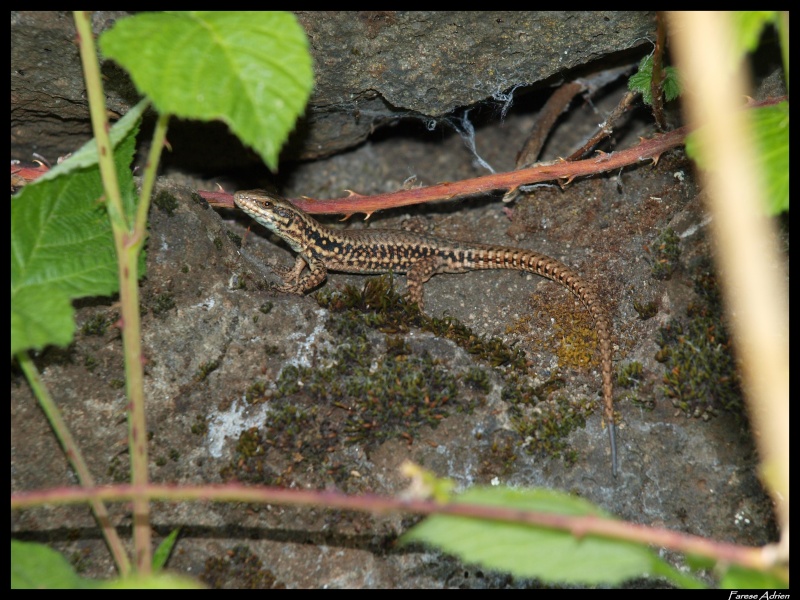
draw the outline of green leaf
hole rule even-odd
[[[81,578],[62,554],[42,544],[11,540],[11,589],[142,589],[200,589],[205,588],[201,582],[182,575],[162,571],[146,577],[134,574],[126,578],[104,581]]]
[[[205,589],[205,586],[199,581],[186,576],[162,571],[158,573],[154,573],[148,576],[134,574],[126,578],[106,581],[97,586],[103,589]]]
[[[764,212],[773,216],[789,210],[789,110],[788,101],[776,105],[750,109],[747,114],[751,121],[751,129],[757,151],[755,155],[756,163],[759,167],[762,184],[762,196],[765,201]],[[699,131],[694,131],[686,137],[686,153],[702,168],[706,170],[711,162],[706,149],[701,143],[702,138]]]
[[[29,187],[67,174],[77,170],[93,166],[98,164],[98,156],[96,143],[94,137],[77,151],[71,154],[69,158],[26,186]],[[109,132],[112,148],[116,148],[132,131],[135,136],[138,129],[141,116],[149,105],[148,100],[142,100],[132,108],[113,126]]]
[[[767,573],[733,565],[724,573],[720,581],[719,587],[723,589],[788,589],[788,581]]]
[[[630,91],[637,92],[642,95],[642,99],[647,105],[652,105],[652,88],[651,84],[652,76],[652,54],[643,58],[640,62],[637,72],[631,76],[628,82],[628,87]],[[680,84],[677,70],[674,67],[668,66],[663,69],[664,76],[664,80],[662,84],[662,88],[666,101],[672,101],[680,95]]]
[[[97,587],[96,582],[79,577],[65,557],[56,551],[42,544],[18,541],[11,539],[11,589],[43,589],[92,588]]]
[[[116,61],[128,71],[140,92],[149,97],[161,113],[202,120],[223,120],[242,141],[255,149],[271,169],[276,170],[279,151],[304,108],[313,86],[312,63],[305,34],[292,14],[284,12],[190,12],[157,14],[145,13],[122,20],[101,36],[100,45],[104,55]]]
[[[756,49],[760,40],[763,29],[770,24],[774,23],[777,18],[777,11],[731,11],[733,30],[735,35],[736,53],[735,57],[736,61],[740,60],[743,55]]]
[[[590,584],[618,584],[630,578],[654,574],[675,578],[674,570],[646,547],[631,542],[608,539],[590,535],[578,538],[567,532],[524,524],[493,521],[449,515],[434,515],[413,528],[402,537],[404,542],[416,541],[423,542],[455,555],[469,563],[477,563],[486,568],[509,572],[518,577],[534,577],[549,583],[562,582]],[[458,504],[478,504],[568,515],[592,515],[603,518],[611,518],[589,502],[562,493],[544,489],[520,490],[496,487],[492,488],[475,488],[458,497]],[[682,585],[701,584],[686,577]]]
[[[71,342],[74,331],[73,312],[70,300],[87,296],[109,295],[118,290],[117,262],[111,228],[105,207],[100,200],[104,194],[98,166],[93,166],[41,183],[26,186],[11,201],[11,352],[42,348],[50,344],[65,346]],[[132,175],[129,167],[134,153],[136,128],[133,128],[115,152],[115,162],[128,213],[134,210],[134,191]]]
[[[153,571],[156,572],[161,570],[164,568],[177,540],[180,528],[176,528],[160,543],[153,554],[152,563]]]
[[[756,158],[763,173],[765,190],[765,198],[767,202],[767,213],[774,216],[789,210],[789,103],[786,101],[779,104],[755,109],[749,111],[753,122],[753,131],[758,151]]]
[[[665,78],[663,84],[663,89],[665,98],[668,102],[677,98],[681,94],[680,80],[678,72],[676,68],[668,66],[664,68]]]

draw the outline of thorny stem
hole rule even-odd
[[[84,502],[90,499],[123,501],[137,499],[231,501],[253,503],[321,507],[350,510],[379,514],[402,512],[424,515],[441,514],[466,516],[496,521],[520,523],[569,532],[578,538],[592,535],[635,542],[700,556],[759,570],[779,569],[778,576],[789,577],[776,562],[777,557],[772,546],[757,548],[721,542],[665,529],[635,524],[594,516],[579,516],[531,511],[495,506],[369,495],[353,496],[330,491],[294,490],[271,487],[249,487],[238,484],[195,486],[148,485],[144,486],[118,485],[91,489],[79,488],[65,488],[12,494],[11,508],[22,508],[50,503],[69,504]]]
[[[442,183],[426,187],[400,190],[395,192],[366,196],[351,192],[348,197],[325,200],[317,200],[306,197],[288,199],[297,207],[310,214],[346,214],[365,213],[369,215],[380,210],[436,201],[461,199],[469,196],[501,190],[509,190],[543,181],[562,180],[568,183],[577,177],[611,171],[645,161],[657,161],[661,154],[684,143],[685,136],[692,130],[687,126],[643,141],[631,148],[611,153],[604,153],[592,158],[573,162],[561,161],[542,163],[527,169],[495,174],[454,182]],[[198,193],[213,205],[226,208],[235,208],[231,193],[203,191]],[[748,104],[748,108],[777,104],[786,98],[782,97]]]

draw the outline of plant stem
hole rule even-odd
[[[464,516],[505,522],[520,523],[570,532],[578,538],[592,535],[634,542],[710,558],[725,563],[731,563],[754,569],[776,571],[777,576],[788,578],[788,573],[775,561],[780,559],[775,550],[775,546],[751,547],[717,541],[676,531],[631,523],[590,515],[572,515],[531,511],[502,506],[391,497],[372,495],[351,496],[332,491],[299,490],[270,487],[251,487],[237,484],[199,486],[149,485],[144,487],[120,485],[91,489],[67,488],[20,493],[12,495],[12,508],[53,503],[62,504],[84,502],[89,498],[120,501],[143,498],[173,501],[188,500],[224,501],[299,506],[368,512],[379,514],[402,512],[425,515],[444,514]]]
[[[122,203],[113,157],[113,149],[110,143],[105,101],[91,22],[91,13],[75,11],[74,17],[79,37],[79,44],[91,114],[94,135],[98,147],[99,165],[106,195],[106,205],[113,230],[118,263],[123,344],[126,374],[126,386],[129,403],[129,441],[133,485],[146,485],[148,481],[147,438],[143,386],[143,359],[141,347],[138,283],[138,255],[144,243],[144,235],[131,230]],[[151,535],[149,520],[149,501],[144,498],[133,499],[133,533],[137,570],[144,575],[150,574],[152,560]]]
[[[789,414],[790,392],[788,275],[783,267],[785,261],[776,246],[774,224],[763,212],[765,188],[754,152],[757,147],[746,111],[740,111],[741,99],[749,93],[749,82],[729,68],[735,37],[728,12],[681,12],[669,13],[678,62],[691,93],[686,104],[687,121],[704,126],[697,130],[700,147],[707,149],[708,167],[701,171],[708,187],[707,204],[712,217],[711,226],[719,251],[715,253],[720,272],[726,308],[732,327],[737,358],[742,366],[745,395],[761,461],[761,475],[773,499],[782,537],[782,547],[788,562],[789,516]]]
[[[82,486],[92,488],[96,485],[80,450],[63,418],[62,414],[52,398],[37,369],[27,352],[20,352],[15,355],[21,368],[24,373],[31,388],[56,435]],[[101,529],[114,558],[120,575],[124,577],[128,575],[131,567],[129,558],[118,534],[111,522],[109,513],[104,504],[98,500],[92,499],[90,504],[96,518],[101,525]]]
[[[146,224],[150,203],[158,166],[166,137],[169,115],[159,114],[153,134],[153,139],[151,143],[144,171],[140,195],[140,200],[137,211],[134,233],[136,240],[143,240],[146,233]]]

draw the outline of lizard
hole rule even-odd
[[[272,268],[285,282],[275,288],[279,291],[303,295],[326,280],[328,270],[360,274],[399,273],[406,275],[408,299],[422,311],[424,307],[423,286],[432,276],[441,273],[463,273],[474,270],[491,269],[507,269],[523,271],[546,277],[564,286],[581,301],[593,317],[599,342],[605,418],[609,433],[613,476],[617,476],[617,457],[613,403],[611,325],[595,289],[572,269],[554,258],[533,251],[506,246],[471,243],[398,230],[365,229],[344,231],[326,227],[282,197],[262,190],[239,191],[234,194],[234,203],[249,216],[285,241],[297,255],[294,266]]]

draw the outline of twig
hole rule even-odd
[[[577,150],[565,159],[569,161],[574,161],[579,159],[587,153],[604,139],[610,136],[613,130],[613,125],[628,109],[633,101],[639,94],[628,90],[623,96],[620,101],[607,118],[599,127],[598,131]]]
[[[567,108],[575,96],[585,89],[585,85],[579,82],[572,82],[561,86],[551,95],[539,113],[529,136],[517,158],[515,168],[517,170],[525,169],[534,165],[554,124],[558,118]]]
[[[659,11],[657,14],[657,37],[652,60],[651,94],[652,98],[652,106],[654,119],[658,128],[662,131],[666,130],[666,125],[663,110],[663,96],[662,92],[664,79],[663,62],[666,37],[666,26],[663,13]]]

